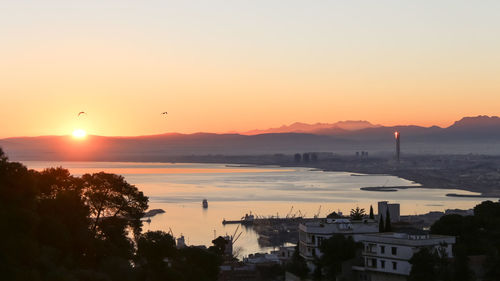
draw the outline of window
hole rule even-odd
[[[397,255],[397,247],[392,247],[392,255]]]
[[[381,268],[385,268],[385,260],[380,260]]]
[[[385,252],[385,246],[380,246],[380,250],[381,254],[384,254]]]
[[[373,268],[377,268],[377,260],[372,258],[368,259],[367,260],[367,267]]]
[[[376,253],[376,244],[368,244],[366,247],[366,252],[371,253]]]
[[[397,262],[392,262],[392,264],[393,270],[397,270]]]
[[[322,246],[321,245],[324,239],[324,237],[318,236],[317,239],[318,243],[317,244],[318,246]]]

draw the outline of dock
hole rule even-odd
[[[228,224],[242,224],[244,225],[253,224],[253,221],[243,220],[245,219],[241,220],[225,220],[225,218],[222,222],[223,225]]]

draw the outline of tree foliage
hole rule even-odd
[[[330,238],[323,241],[320,246],[320,250],[324,254],[319,258],[317,266],[322,269],[322,273],[324,273],[326,280],[336,280],[336,276],[341,272],[342,263],[355,257],[357,249],[361,246],[353,241],[352,237],[345,237],[344,235],[336,234]]]
[[[358,205],[355,209],[351,209],[350,214],[351,219],[354,220],[362,220],[365,215],[366,215],[365,210],[364,208],[359,208],[359,206]]]
[[[386,213],[385,226],[384,231],[387,232],[391,232],[392,230],[391,219],[389,210],[387,209]]]
[[[173,237],[163,232],[149,232],[141,234],[141,224],[140,220],[148,206],[148,198],[134,186],[126,182],[122,176],[104,173],[88,174],[78,177],[73,176],[66,170],[60,167],[46,169],[39,172],[28,169],[20,163],[10,162],[0,148],[0,215],[5,220],[0,226],[0,280],[32,280],[36,281],[51,280],[101,280],[105,281],[166,280],[184,281],[191,280],[216,280],[221,259],[215,254],[203,249],[176,249]],[[197,270],[187,270],[192,264]]]
[[[379,218],[379,232],[385,232],[385,226],[383,216],[380,215]]]
[[[306,278],[310,271],[307,265],[305,260],[300,254],[299,248],[299,244],[295,245],[295,250],[291,258],[287,264],[286,265],[286,270],[290,272],[302,279]]]
[[[436,257],[431,250],[427,248],[423,248],[412,256],[412,257],[409,261],[412,266],[410,274],[408,278],[409,281],[433,281],[437,280],[436,267],[437,261]]]
[[[101,226],[102,217],[111,218],[121,218],[128,222],[128,226],[132,227],[135,233],[140,232],[140,218],[144,216],[144,213],[148,206],[147,199],[142,192],[137,189],[137,187],[126,182],[123,177],[118,175],[101,172],[99,173],[82,175],[84,195],[90,210],[93,220],[92,231],[98,231]]]
[[[443,216],[431,226],[431,233],[436,234],[457,236],[457,242],[454,248],[455,258],[453,265],[453,275],[456,280],[472,280],[472,275],[467,270],[467,256],[476,255],[486,255],[486,262],[483,266],[485,271],[485,280],[500,280],[500,261],[499,257],[500,249],[500,202],[485,201],[474,207],[474,216],[463,216],[455,214],[447,215]]]

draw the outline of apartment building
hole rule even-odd
[[[315,256],[320,258],[322,254],[319,248],[323,240],[330,238],[335,234],[340,234],[352,237],[355,241],[359,241],[358,236],[362,234],[377,233],[379,229],[377,220],[364,219],[359,221],[352,221],[348,219],[325,219],[316,221],[304,223],[299,225],[299,248],[300,254],[306,261],[308,266],[312,271],[314,267],[313,261]]]
[[[363,243],[362,259],[364,264],[361,266],[353,266],[353,270],[358,272],[358,280],[365,281],[375,281],[382,280],[387,281],[406,280],[411,270],[411,265],[409,262],[414,253],[425,247],[434,250],[438,250],[438,253],[442,253],[448,257],[452,258],[452,247],[455,242],[455,237],[451,236],[435,235],[431,235],[425,232],[417,230],[410,230],[405,233],[397,233],[391,232],[359,235],[357,240]]]

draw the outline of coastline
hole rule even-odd
[[[461,190],[478,193],[477,195],[466,195],[451,193],[447,196],[457,197],[500,198],[500,186],[497,181],[500,176],[497,167],[500,167],[500,157],[494,158],[487,156],[477,155],[473,157],[468,155],[419,155],[407,156],[405,160],[398,164],[394,162],[392,158],[374,157],[360,159],[356,157],[335,155],[321,158],[317,161],[303,162],[295,162],[292,155],[206,155],[198,156],[193,155],[189,156],[177,156],[166,159],[158,159],[158,161],[139,161],[142,159],[121,159],[117,161],[113,159],[102,159],[95,161],[61,161],[65,162],[126,162],[149,163],[206,163],[226,165],[230,167],[243,167],[268,166],[307,168],[318,171],[329,172],[343,172],[352,173],[351,176],[395,176],[419,184],[419,186],[406,186],[388,187],[372,186],[362,187],[363,191],[394,192],[399,189],[414,188],[441,189],[450,189]],[[483,175],[495,173],[495,177],[487,178]],[[42,161],[44,160],[37,159],[31,161]],[[51,159],[46,161],[58,161]]]

